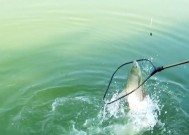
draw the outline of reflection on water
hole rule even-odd
[[[129,121],[127,112],[126,118],[113,116],[103,121],[99,115],[103,110],[102,97],[112,72],[122,63],[136,59],[143,58],[153,58],[154,63],[159,66],[174,63],[188,59],[189,42],[188,37],[189,32],[188,27],[189,21],[188,0],[174,1],[169,0],[164,2],[147,0],[141,1],[127,1],[119,0],[115,2],[114,0],[106,1],[56,1],[46,0],[45,2],[41,0],[36,1],[12,0],[0,0],[0,38],[0,81],[0,123],[4,123],[0,127],[1,134],[100,134],[114,134],[113,129],[118,128],[125,128]],[[162,72],[158,74],[148,82],[147,87],[149,96],[152,101],[158,101],[157,105],[161,108],[155,113],[158,113],[158,122],[161,121],[162,126],[157,126],[159,123],[151,129],[138,133],[141,134],[188,134],[188,118],[189,112],[187,105],[189,97],[188,92],[189,85],[188,82],[188,64]],[[116,87],[112,91],[120,90],[124,85],[125,78],[124,74],[119,74],[118,81],[114,80]]]

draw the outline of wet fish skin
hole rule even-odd
[[[126,92],[124,93],[129,93],[138,87],[142,82],[142,78],[141,69],[137,61],[134,61],[131,69],[128,76],[127,81],[127,85],[124,91]],[[126,99],[129,105],[129,108],[132,110],[136,110],[138,107],[138,103],[142,101],[143,101],[144,97],[144,94],[142,86],[135,91],[129,95],[128,95]]]

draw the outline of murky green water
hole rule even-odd
[[[119,129],[119,124],[122,123],[122,127],[127,127],[127,118],[107,118],[102,122],[102,118],[100,115],[103,110],[102,98],[110,77],[115,69],[124,62],[141,58],[152,58],[154,63],[158,66],[170,64],[189,59],[189,41],[188,37],[189,33],[189,3],[187,0],[175,1],[170,0],[164,1],[147,0],[141,1],[126,1],[122,0],[114,1],[94,1],[80,0],[76,1],[46,0],[47,1],[37,0],[28,1],[20,0],[0,0],[0,105],[0,133],[4,135],[70,135],[78,135],[115,134]],[[147,85],[149,94],[158,101],[158,105],[160,109],[158,116],[159,121],[152,129],[148,129],[138,133],[146,135],[151,134],[158,134],[185,135],[189,134],[189,64],[187,65],[174,68],[162,72],[151,78]],[[121,87],[118,80],[116,88]],[[124,74],[119,76],[124,79]]]

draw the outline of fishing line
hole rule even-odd
[[[152,36],[151,28],[152,26],[152,19],[151,17],[150,28],[150,36]]]
[[[146,59],[140,59],[136,60],[137,62],[142,61],[146,61],[150,62],[153,67],[153,70],[150,74],[137,88],[126,94],[110,102],[109,102],[105,104],[110,104],[115,102],[129,95],[135,91],[139,88],[151,77],[158,72],[161,72],[163,70],[177,66],[189,63],[189,60],[187,61],[180,62],[173,64],[165,66],[162,66],[156,67],[150,60]],[[112,75],[107,88],[104,94],[103,99],[104,100],[106,96],[108,91],[113,78],[116,72],[122,67],[129,64],[133,63],[133,61],[129,61],[131,62],[127,62],[121,65],[116,69]]]

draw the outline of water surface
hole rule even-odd
[[[121,116],[110,118],[107,116],[102,123],[103,102],[102,98],[109,80],[114,70],[121,64],[125,62],[141,58],[147,58],[152,59],[157,66],[170,64],[189,59],[189,41],[188,37],[189,31],[189,12],[187,0],[175,1],[168,0],[163,2],[154,0],[134,1],[91,1],[84,0],[72,1],[48,0],[44,1],[40,0],[27,1],[21,0],[0,0],[0,55],[0,130],[2,134],[16,134],[20,135],[31,134],[58,134],[79,134],[83,135],[88,134],[117,134],[116,129],[127,126],[129,118]],[[185,65],[167,70],[157,74],[146,84],[147,92],[160,109],[158,112],[158,123],[150,129],[145,129],[137,134],[150,134],[178,134],[187,135],[189,132],[188,128],[189,124],[189,108],[188,104],[189,100],[189,65]],[[113,85],[112,92],[119,90],[124,86],[125,78],[124,74],[119,74]]]

